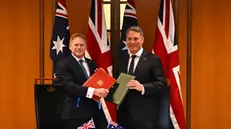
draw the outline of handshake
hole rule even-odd
[[[143,85],[141,84],[136,80],[130,80],[127,84],[128,89],[134,89],[141,92],[142,93],[144,89],[143,90]],[[104,88],[97,88],[99,89],[95,89],[93,95],[97,96],[101,98],[103,97],[103,98],[107,97],[107,96],[109,92],[109,90]]]
[[[108,93],[109,93],[109,89],[101,88],[96,88],[94,91],[93,95],[96,96],[101,97],[99,98],[103,98],[107,97]]]
[[[96,72],[82,85],[84,86],[94,88],[94,90],[92,99],[99,102],[100,98],[104,98],[108,95],[109,91],[109,89],[113,86],[116,81],[116,79],[111,76],[102,68],[98,68]]]

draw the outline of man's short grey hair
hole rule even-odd
[[[69,43],[70,45],[73,39],[74,40],[76,38],[80,38],[84,40],[86,44],[86,39],[84,35],[80,33],[73,33],[70,38]]]
[[[126,32],[126,34],[131,31],[134,31],[140,33],[141,36],[144,36],[144,34],[142,30],[139,26],[132,26],[128,28]]]

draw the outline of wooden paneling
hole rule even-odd
[[[144,32],[144,38],[145,36],[144,45],[145,50],[149,51],[150,53],[152,50],[152,49],[154,41],[155,32],[157,23],[157,19],[159,8],[160,1],[158,0],[146,0],[145,2],[141,0],[135,0],[135,1],[137,12],[138,23],[140,27],[141,27]]]
[[[230,53],[231,43],[231,25],[230,27],[231,19],[231,14],[230,16],[231,8],[231,4],[229,0],[223,0],[219,1],[215,0],[192,0],[192,32],[191,36],[192,48],[192,91],[191,96],[192,100],[191,113],[191,129],[227,129],[231,127],[230,119],[231,117],[231,113],[230,109],[231,105],[231,89],[230,85],[231,69],[231,58]]]
[[[187,1],[183,0],[175,0],[175,6],[174,6],[178,13],[175,18],[177,22],[176,23],[176,27],[178,43],[179,57],[181,77],[181,90],[183,99],[183,103],[185,116],[186,119],[186,99],[187,81],[187,45]],[[177,7],[179,8],[176,8]]]
[[[87,33],[88,21],[90,10],[91,4],[91,0],[66,0],[67,2],[68,14],[69,18],[70,30],[71,35],[73,33],[83,33],[85,36]]]
[[[34,78],[39,77],[39,13],[39,9],[38,0],[23,0],[19,1],[13,0],[9,1],[5,0],[6,1],[1,1],[0,7],[1,11],[0,30],[0,40],[1,38],[0,46],[1,50],[0,53],[1,57],[0,68],[0,121],[0,129],[35,129],[35,118],[34,95],[33,87],[34,83]]]
[[[44,16],[44,77],[47,78],[51,78],[53,75],[52,76],[53,70],[52,60],[50,58],[50,45],[52,33],[53,25],[54,21],[55,5],[55,0],[44,0],[44,13],[45,11]]]

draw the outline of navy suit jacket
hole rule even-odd
[[[71,55],[70,56],[59,62],[58,61],[57,72],[58,83],[62,84],[65,90],[64,101],[62,113],[62,119],[85,119],[95,115],[99,110],[97,104],[94,100],[87,98],[86,97],[87,92],[88,88],[81,85],[83,85],[83,84],[87,79],[81,67],[75,58]],[[96,69],[97,67],[96,63],[91,60],[87,58],[85,58],[90,70],[90,74],[92,75]],[[79,101],[79,102],[76,101],[80,100]],[[79,106],[76,105],[78,104]]]
[[[144,51],[141,55],[141,56],[135,70],[135,80],[138,80],[144,86],[145,90],[145,94],[143,96],[140,91],[134,90],[130,90],[122,103],[119,108],[118,114],[119,122],[123,124],[126,124],[128,116],[132,118],[137,121],[156,121],[157,117],[158,109],[158,101],[160,93],[162,93],[162,89],[166,86],[166,81],[164,76],[164,72],[162,66],[161,60],[158,56],[151,53],[148,53]],[[117,77],[121,72],[126,73],[127,73],[128,62],[129,60],[129,56],[120,59],[117,70]]]

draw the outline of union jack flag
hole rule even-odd
[[[124,127],[120,126],[120,125],[113,121],[111,121],[108,125],[107,129],[124,129]]]
[[[122,30],[121,39],[119,49],[119,53],[121,57],[123,57],[127,55],[128,53],[128,49],[126,45],[126,32],[128,28],[132,26],[136,26],[138,25],[136,13],[136,9],[134,0],[128,0],[126,4],[126,5],[124,13],[123,23]]]
[[[52,36],[50,44],[50,57],[52,60],[54,64],[54,72],[55,74],[55,69],[57,61],[58,61],[65,57],[70,55],[69,44],[69,40],[70,36],[68,20],[68,15],[66,5],[66,1],[64,0],[58,0],[57,3],[55,15],[55,18],[54,23]]]
[[[93,119],[90,120],[82,125],[76,128],[79,129],[94,129],[95,127],[95,125]]]
[[[103,68],[106,71],[112,76],[112,57],[110,45],[108,41],[107,34],[106,22],[105,21],[104,13],[101,0],[92,0],[89,19],[88,24],[87,41],[87,49],[86,56],[90,58],[96,62],[98,66],[99,67]],[[112,116],[112,119],[116,121],[116,105],[112,104],[113,103],[106,102],[109,111],[111,116]]]
[[[172,7],[171,0],[161,0],[161,1],[158,20],[156,30],[154,43],[153,48],[154,53],[160,56],[161,60],[162,61],[165,75],[166,76],[170,86],[170,117],[173,125],[175,129],[186,129],[186,125],[183,108],[182,101],[180,82],[180,68],[178,56],[178,48],[176,39],[176,35],[173,11]]]

